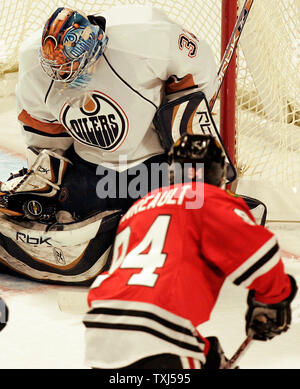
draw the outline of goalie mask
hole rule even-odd
[[[217,186],[222,186],[225,174],[225,156],[223,151],[216,138],[210,135],[194,135],[186,133],[177,140],[172,147],[169,153],[169,164],[173,164],[173,170],[176,183],[178,179],[186,181],[203,181],[209,184]],[[176,170],[176,164],[180,169],[180,175]],[[189,170],[189,175],[186,174],[186,166]],[[204,166],[204,177],[203,174],[203,164]],[[200,173],[196,170],[200,169]]]
[[[40,58],[41,65],[46,74],[54,80],[67,83],[74,87],[79,85],[74,80],[81,80],[84,85],[90,78],[87,71],[97,60],[102,54],[107,43],[108,38],[98,24],[92,24],[86,15],[68,8],[60,8],[57,9],[47,21],[43,31]]]

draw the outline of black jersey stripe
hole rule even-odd
[[[236,285],[239,285],[247,279],[255,272],[270,260],[274,257],[275,254],[279,251],[279,247],[277,243],[270,249],[270,250],[242,274],[232,282]]]
[[[51,82],[47,91],[44,99],[44,103],[46,104],[48,97],[54,83],[54,80],[51,80]]]
[[[111,323],[95,322],[91,322],[84,320],[83,322],[86,327],[89,328],[107,329],[132,331],[145,332],[164,340],[177,346],[181,348],[196,352],[203,352],[200,347],[184,342],[178,340],[170,337],[152,328],[146,326],[130,324],[120,324],[122,323],[116,324]]]
[[[148,311],[130,310],[126,309],[104,308],[95,308],[91,310],[86,314],[99,314],[121,316],[140,317],[153,320],[162,325],[168,328],[177,332],[185,334],[191,336],[195,338],[195,336],[190,329],[181,326],[167,320],[155,314]],[[199,342],[203,343],[200,337],[196,337]]]

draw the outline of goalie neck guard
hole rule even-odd
[[[102,54],[107,43],[108,39],[104,31],[100,26],[90,22],[90,20],[95,21],[95,18],[90,18],[78,11],[67,8],[59,7],[51,16],[47,21],[44,28],[42,38],[42,43],[40,53],[40,59],[41,65],[46,74],[54,80],[66,83],[71,85],[77,78],[82,78],[82,81],[89,78],[87,71],[97,60]]]
[[[225,155],[221,147],[216,138],[211,135],[197,135],[185,133],[173,145],[168,155],[169,159],[169,164],[173,166],[175,181],[184,179],[184,181],[196,181],[201,180],[209,184],[221,187],[224,183],[225,171]],[[204,178],[202,174],[197,174],[197,164],[204,164]],[[186,167],[194,169],[194,174],[187,177],[186,172]],[[179,164],[181,171],[180,175],[176,174],[176,165]],[[181,177],[183,173],[185,177]]]

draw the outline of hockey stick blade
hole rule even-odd
[[[247,336],[247,337],[239,347],[232,357],[231,358],[224,366],[222,369],[233,369],[233,368],[237,361],[245,351],[253,340],[253,336]]]

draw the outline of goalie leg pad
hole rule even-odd
[[[57,223],[51,226],[36,222],[17,222],[4,215],[0,216],[0,261],[15,271],[36,280],[67,284],[83,284],[88,283],[99,274],[107,269],[111,258],[110,254],[115,235],[122,213],[116,210],[99,213],[82,221],[63,224]]]

